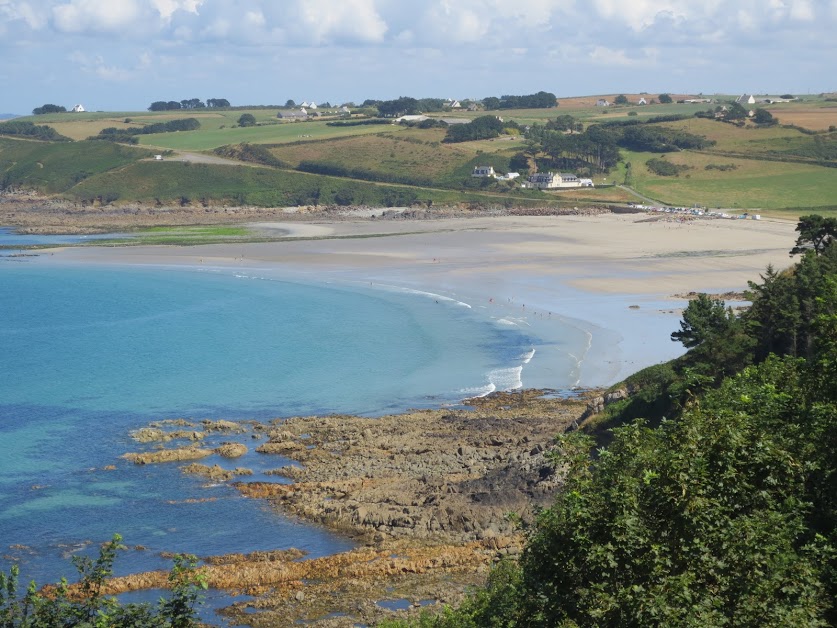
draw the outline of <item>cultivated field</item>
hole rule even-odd
[[[799,107],[777,106],[771,106],[767,109],[784,124],[793,124],[804,128],[808,128],[814,130],[825,130],[833,126],[837,126],[837,103],[834,103],[830,106],[825,106],[817,108],[800,106]]]

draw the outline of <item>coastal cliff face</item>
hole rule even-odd
[[[277,509],[354,537],[365,547],[338,555],[309,561],[283,555],[269,561],[262,555],[215,558],[206,568],[210,586],[270,595],[231,607],[228,612],[248,625],[290,625],[302,617],[308,623],[337,612],[346,614],[339,622],[332,619],[322,625],[353,625],[355,621],[374,621],[392,612],[376,603],[399,595],[413,603],[455,601],[467,587],[480,582],[492,561],[519,553],[523,541],[518,522],[530,518],[535,507],[548,505],[563,476],[547,455],[555,436],[569,428],[579,417],[594,394],[571,399],[548,398],[538,391],[497,394],[468,401],[469,409],[421,410],[375,418],[351,416],[299,417],[267,423],[232,424],[211,431],[206,423],[165,422],[134,433],[141,441],[156,443],[157,450],[130,456],[138,463],[164,461],[180,449],[166,436],[177,430],[188,440],[199,440],[211,455],[222,456],[242,452],[236,461],[246,465],[250,456],[260,456],[260,467],[274,455],[295,463],[268,470],[266,477],[283,477],[283,483],[264,480],[242,481],[246,468],[224,474],[220,468],[193,463],[182,470],[216,480],[235,481],[233,485],[246,497],[265,499]],[[164,575],[154,573],[113,580],[114,592],[163,585]],[[258,442],[254,454],[229,445],[235,434]],[[224,444],[209,450],[214,437],[224,438]]]

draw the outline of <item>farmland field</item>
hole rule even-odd
[[[793,124],[805,128],[816,130],[825,130],[832,126],[837,126],[837,102],[834,106],[817,108],[811,107],[787,107],[771,106],[767,109],[782,122],[780,123]]]
[[[656,175],[649,171],[645,164],[650,158],[660,158],[660,154],[624,152],[625,161],[632,163],[632,186],[641,193],[668,204],[689,206],[698,204],[713,208],[739,208],[762,209],[830,207],[837,204],[837,170],[821,166],[730,158],[707,154],[685,152],[669,154],[664,158],[669,162],[691,168],[678,176],[666,177]],[[706,169],[709,164],[717,166],[731,166],[730,170]]]

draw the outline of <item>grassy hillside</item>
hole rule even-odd
[[[111,201],[129,200],[158,201],[180,200],[184,203],[222,201],[261,206],[283,206],[324,204],[387,206],[404,206],[416,201],[438,203],[472,202],[501,205],[509,203],[518,206],[541,206],[547,204],[548,200],[530,195],[449,191],[400,185],[390,185],[276,169],[175,162],[140,161],[120,170],[103,173],[85,180],[68,190],[66,195],[77,200],[107,199]]]
[[[511,169],[510,160],[518,153],[532,149],[523,135],[452,144],[444,143],[445,129],[408,128],[401,125],[329,126],[325,120],[291,123],[278,121],[276,108],[248,109],[163,112],[99,112],[54,114],[24,118],[55,128],[60,134],[80,141],[57,144],[0,138],[0,184],[85,199],[130,200],[219,200],[259,204],[332,203],[403,204],[413,199],[432,201],[486,199],[503,204],[538,198],[542,202],[624,202],[638,198],[619,188],[601,188],[555,192],[509,192],[509,184],[470,177],[475,165],[490,165],[502,173]],[[837,132],[801,132],[800,128],[737,126],[693,117],[654,125],[704,136],[716,144],[703,150],[669,153],[664,159],[685,169],[677,176],[661,176],[648,169],[645,162],[662,155],[622,151],[623,161],[611,172],[592,175],[596,183],[625,181],[626,161],[632,164],[629,184],[638,193],[667,204],[803,213],[811,209],[837,212],[837,168],[822,167],[837,163]],[[544,123],[568,113],[587,125],[620,120],[644,121],[653,116],[694,113],[714,105],[656,104],[644,106],[595,107],[596,97],[559,99],[560,106],[550,109],[438,113],[432,116],[471,119],[489,113],[525,126]],[[137,163],[142,158],[164,150],[204,152],[245,143],[264,147],[277,161],[263,161],[258,173],[237,167],[185,165],[181,163]],[[200,130],[137,136],[145,148],[81,141],[108,127],[127,128],[191,117],[199,119]],[[810,129],[826,129],[837,121],[837,107],[821,98],[806,97],[804,101],[769,106],[781,123],[794,123]],[[239,128],[236,120],[244,113],[252,113],[258,126]],[[542,168],[559,169],[565,166],[540,159]],[[639,96],[627,95],[633,103]]]
[[[0,188],[11,186],[32,189],[47,193],[61,193],[92,176],[119,169],[149,155],[150,151],[104,142],[89,142],[55,143],[0,138]]]

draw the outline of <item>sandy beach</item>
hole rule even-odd
[[[70,248],[56,251],[55,261],[142,265],[170,265],[251,273],[266,273],[289,280],[320,282],[361,283],[384,289],[398,287],[439,295],[485,309],[488,316],[512,320],[548,340],[557,322],[579,324],[592,338],[578,385],[595,386],[610,384],[642,367],[674,357],[682,348],[669,340],[685,301],[672,296],[695,290],[716,293],[746,290],[748,280],[756,280],[769,264],[780,269],[790,265],[788,253],[795,239],[793,221],[697,219],[691,220],[643,214],[604,214],[595,216],[478,217],[431,220],[358,220],[255,223],[253,228],[284,239],[278,242],[177,247],[145,246],[110,248]],[[523,383],[528,387],[549,387],[548,375]]]

